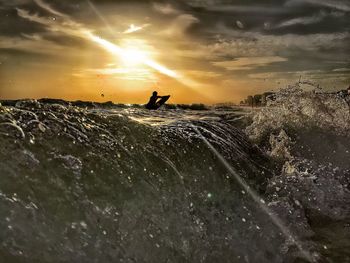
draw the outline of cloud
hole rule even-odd
[[[253,79],[266,79],[285,78],[293,78],[302,76],[309,75],[309,76],[318,74],[322,74],[326,71],[320,70],[305,70],[303,71],[277,71],[271,72],[257,73],[249,74],[248,76]]]
[[[81,77],[85,77],[88,75],[93,75],[93,76],[97,74],[104,75],[112,76],[117,79],[130,80],[134,81],[137,80],[147,82],[152,82],[156,81],[156,77],[151,71],[151,70],[144,68],[124,68],[106,67],[108,68],[94,69],[86,69],[73,74],[75,74]]]
[[[300,54],[316,55],[323,50],[328,50],[327,55],[332,54],[331,51],[339,53],[344,52],[349,43],[350,33],[346,32],[342,33],[320,34],[296,35],[298,34],[272,35],[268,35],[257,32],[252,32],[237,30],[227,29],[221,29],[222,32],[225,32],[225,36],[216,40],[218,42],[203,46],[202,45],[203,53],[212,54],[219,58],[249,57],[276,56],[282,54],[286,54],[283,56],[294,55],[296,51]],[[311,50],[313,53],[309,54]]]
[[[283,22],[276,26],[275,28],[279,28],[291,26],[298,25],[306,25],[313,24],[317,23],[321,21],[327,16],[324,12],[320,14],[309,17],[300,17],[291,19]]]
[[[249,74],[248,77],[253,80],[257,80],[269,82],[274,81],[280,84],[287,85],[295,81],[301,80],[306,83],[312,83],[315,85],[319,85],[327,90],[331,87],[335,87],[335,85],[347,85],[350,78],[348,73],[344,72],[340,72],[324,70],[307,70],[301,71],[295,70],[297,71],[283,71],[271,72],[257,73]]]
[[[265,80],[273,79],[277,77],[280,77],[280,72],[266,72],[262,73],[258,73],[248,74],[248,77],[252,79]]]
[[[237,20],[236,23],[237,27],[241,29],[245,28],[244,27],[244,25],[241,21]]]
[[[162,32],[166,35],[175,36],[184,34],[187,29],[194,24],[199,22],[199,19],[190,14],[183,14],[176,17],[171,24],[169,28]]]
[[[17,12],[19,17],[26,19],[32,22],[35,22],[40,24],[49,25],[51,21],[47,18],[41,17],[37,14],[31,14],[26,10],[18,8],[16,8]]]
[[[53,14],[54,15],[60,16],[63,17],[67,17],[66,15],[54,9],[48,4],[41,0],[34,0],[35,3],[42,8],[47,11]]]
[[[187,76],[190,76],[195,78],[199,78],[203,79],[203,78],[207,79],[211,79],[220,77],[223,75],[220,73],[211,71],[207,71],[203,70],[204,71],[198,70],[186,70],[181,72]]]
[[[0,9],[6,7],[10,7],[17,6],[30,3],[33,1],[31,0],[14,0],[10,1],[6,0],[0,0]]]
[[[197,27],[204,32],[207,30],[216,31],[214,34],[224,34],[217,25],[224,25],[228,27],[232,27],[232,19],[235,23],[234,27],[242,29],[237,25],[235,21],[241,21],[245,30],[253,32],[262,32],[277,35],[282,35],[290,33],[294,33],[299,35],[306,34],[340,32],[346,30],[348,23],[344,16],[346,8],[349,4],[344,1],[334,1],[339,7],[341,2],[345,5],[341,8],[327,8],[323,5],[310,4],[307,0],[288,5],[284,4],[292,0],[270,0],[263,3],[257,1],[227,0],[198,1],[192,0],[187,3],[187,7],[183,10],[191,10],[201,21],[201,27]],[[319,0],[325,4],[332,1]]]
[[[275,56],[271,56],[273,57],[243,57],[233,60],[229,61],[213,62],[212,64],[216,66],[224,68],[227,70],[233,71],[240,70],[249,70],[254,69],[258,67],[262,67],[272,63],[289,61],[288,60],[288,59],[281,57]]]
[[[338,11],[334,11],[327,13],[323,11],[322,11],[317,14],[311,16],[299,17],[293,18],[282,22],[273,28],[279,28],[292,26],[297,25],[309,25],[318,23],[326,19],[327,18],[342,18],[345,14],[345,13]]]
[[[19,8],[16,8],[19,17],[26,19],[32,22],[38,23],[42,25],[46,26],[46,29],[53,32],[60,32],[69,35],[84,38],[86,38],[85,33],[87,30],[82,28],[82,26],[74,22],[69,19],[68,18],[64,20],[62,24],[56,22],[51,19],[46,17],[42,17],[37,14],[31,14],[27,11]]]
[[[350,72],[350,68],[337,68],[335,69],[331,70],[334,72]]]
[[[31,35],[23,34],[23,37],[3,37],[5,36],[0,37],[0,49],[14,50],[29,53],[52,55],[60,54],[64,52],[65,54],[69,48],[58,45],[50,41],[45,40],[41,36],[37,35]]]
[[[258,5],[260,4],[250,5],[228,4],[221,3],[210,1],[189,1],[189,5],[196,7],[201,7],[206,9],[206,10],[218,12],[223,12],[228,13],[226,12],[243,13],[250,13],[273,14],[279,14],[288,12],[286,9],[281,6],[273,5],[275,6],[269,5],[270,6],[264,5]]]
[[[145,24],[141,26],[136,26],[133,24],[131,24],[128,29],[123,32],[125,34],[130,34],[136,32],[137,32],[149,26],[151,24]]]
[[[180,13],[179,10],[175,9],[171,4],[167,3],[168,4],[158,3],[154,3],[153,6],[154,9],[160,13],[167,15],[178,15]]]
[[[339,10],[342,11],[349,12],[350,10],[350,5],[347,3],[343,1],[331,0],[290,0],[286,2],[285,6],[287,7],[291,7],[296,6],[305,5],[305,3],[311,4],[313,5],[326,7]]]
[[[20,0],[14,0],[17,5],[9,8],[9,11],[12,24],[11,29],[15,30],[14,34],[6,34],[4,31],[0,36],[0,49],[9,53],[14,52],[24,52],[27,54],[31,54],[53,56],[64,53],[67,54],[73,50],[77,46],[73,46],[72,43],[77,43],[77,40],[81,40],[83,36],[79,24],[72,22],[68,16],[55,10],[50,6],[39,0],[30,1]],[[52,14],[64,18],[59,21],[50,17],[44,17],[39,15],[38,12],[28,11],[27,8],[30,10],[35,10],[39,7]],[[17,7],[16,6],[22,6],[23,3],[23,8]],[[65,44],[69,42],[69,46]],[[75,39],[74,37],[80,37]]]

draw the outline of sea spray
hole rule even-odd
[[[282,89],[274,94],[272,98],[268,99],[267,106],[258,111],[253,117],[253,124],[246,129],[248,135],[254,140],[261,140],[265,135],[269,135],[271,132],[278,131],[282,129],[312,129],[319,128],[330,131],[335,134],[346,135],[350,135],[350,113],[349,98],[332,93],[320,92],[323,90],[317,89],[305,91],[302,84],[298,83]]]
[[[325,243],[320,248],[323,254],[337,261],[349,261],[350,255],[342,248],[350,246],[346,240],[350,238],[349,227],[346,223],[350,220],[350,188],[349,169],[350,145],[349,141],[350,127],[349,97],[340,94],[323,92],[319,88],[306,91],[301,83],[279,90],[268,102],[267,106],[252,113],[252,124],[246,128],[247,135],[256,142],[273,158],[280,164],[280,174],[269,180],[267,191],[271,204],[286,210],[290,209],[291,214],[297,215],[301,218],[306,217],[309,225],[315,232],[315,239]],[[333,237],[333,231],[338,233],[337,237]]]

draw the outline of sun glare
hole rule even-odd
[[[123,59],[126,63],[143,64],[148,66],[157,71],[163,74],[176,79],[179,77],[175,71],[171,70],[160,64],[150,58],[144,53],[136,49],[127,48],[123,48],[108,41],[100,37],[94,35],[90,32],[85,32],[86,35],[93,41],[108,51],[112,54],[116,55]]]
[[[124,49],[121,55],[121,57],[126,66],[136,66],[142,64],[147,58],[146,54],[143,52],[139,50],[127,48],[128,49]]]

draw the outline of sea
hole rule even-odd
[[[77,103],[51,99],[0,101],[0,262],[182,262],[245,262],[249,263],[288,262],[350,262],[350,105],[348,97],[326,92],[319,88],[307,90],[298,82],[282,89],[274,94],[265,107],[254,108],[241,106],[211,107],[199,110],[174,107],[151,111],[136,105]]]

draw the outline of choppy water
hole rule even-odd
[[[279,115],[279,108],[275,104],[263,111],[258,111],[246,131],[241,129],[246,111],[194,111],[172,110],[151,112],[136,108],[83,108],[60,104],[31,101],[21,101],[16,104],[0,107],[0,216],[0,258],[8,262],[307,262],[295,239],[314,262],[349,262],[349,175],[347,162],[332,163],[331,153],[314,157],[311,151],[318,152],[317,143],[308,143],[307,137],[299,137],[294,131],[302,128],[288,130],[283,124],[268,127],[269,115],[266,111],[274,109]],[[346,130],[338,134],[332,134],[344,151],[337,154],[346,158]],[[284,233],[273,221],[264,207],[282,222],[288,231]],[[250,190],[257,194],[261,202],[256,202],[249,194]],[[249,188],[242,187],[235,176],[240,176]],[[330,128],[319,126],[321,135]],[[328,137],[329,146],[333,151],[332,137]],[[304,154],[300,149],[302,143],[307,149]],[[260,145],[253,145],[251,138]],[[265,126],[259,123],[264,118]],[[223,160],[230,166],[224,166]]]

